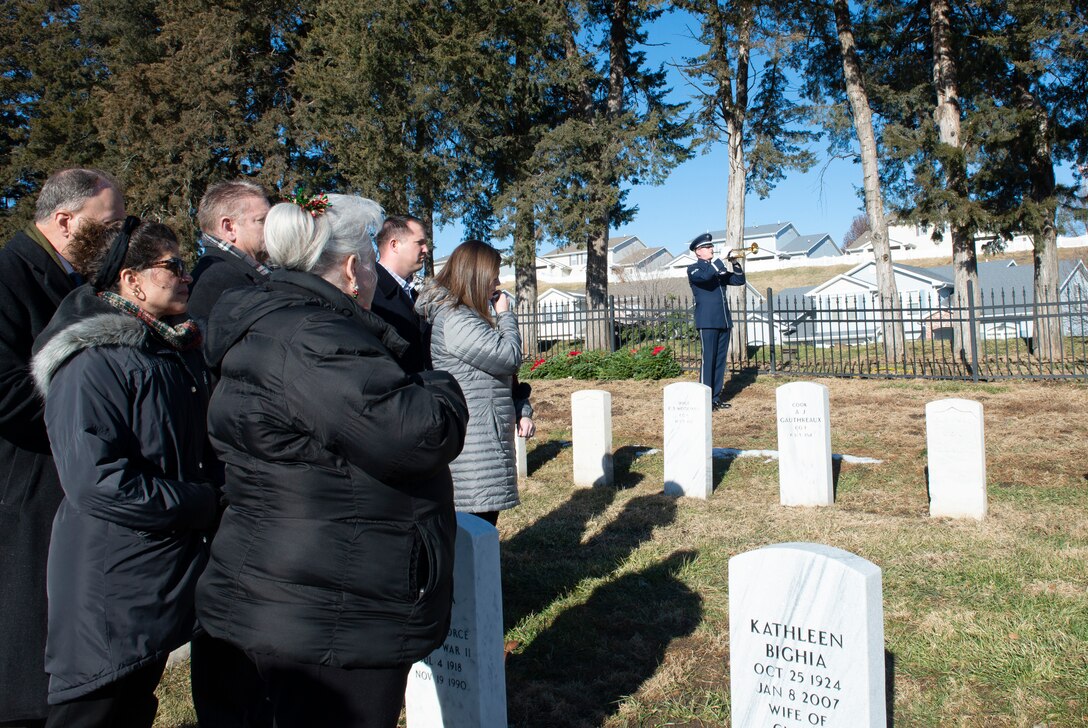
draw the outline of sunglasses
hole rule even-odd
[[[187,267],[185,261],[178,257],[171,257],[171,258],[150,263],[147,268],[165,268],[179,278],[183,278],[187,273]]]

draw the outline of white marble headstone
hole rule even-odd
[[[808,543],[782,543],[737,555],[729,561],[730,673],[732,727],[757,728],[816,726],[827,728],[884,728],[886,723],[884,643],[881,569],[867,560],[838,548]]]
[[[517,478],[522,479],[527,477],[528,470],[527,463],[527,438],[522,437],[515,435],[515,455]]]
[[[829,390],[825,385],[809,382],[795,382],[778,387],[776,393],[778,432],[780,503],[786,506],[819,506],[832,505],[834,501],[832,465]]]
[[[987,511],[987,496],[983,405],[977,401],[955,398],[949,398],[926,403],[926,422],[930,501],[930,516],[942,517],[983,519]]]
[[[412,666],[406,690],[407,724],[409,728],[506,728],[507,722],[502,606],[498,530],[484,520],[471,514],[458,513],[455,555],[454,600],[450,630],[444,643],[426,658]]]
[[[613,484],[613,461],[611,415],[611,393],[603,390],[580,390],[571,394],[573,455],[573,478],[575,486],[607,486]]]
[[[692,382],[679,382],[664,387],[664,491],[666,495],[686,496],[707,499],[712,493],[712,446],[711,389],[704,384]]]

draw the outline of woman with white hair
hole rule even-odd
[[[369,309],[376,283],[373,236],[382,223],[382,209],[370,199],[333,194],[304,205],[284,203],[272,207],[265,225],[266,247],[274,269],[268,286],[228,291],[211,310],[204,355],[222,374],[210,406],[208,431],[226,469],[225,512],[197,593],[198,617],[210,635],[243,649],[257,665],[271,701],[277,726],[396,726],[410,665],[441,645],[449,626],[455,522],[449,464],[462,449],[468,413],[456,380],[441,371],[408,376],[394,358],[407,344]]]

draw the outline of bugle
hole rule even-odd
[[[747,255],[757,253],[760,249],[757,243],[753,243],[747,247],[736,249],[732,249],[727,252],[727,260],[732,260],[736,258],[746,258]]]

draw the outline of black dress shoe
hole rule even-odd
[[[722,410],[731,408],[731,404],[727,402],[721,401],[717,401],[713,403],[713,410]]]

